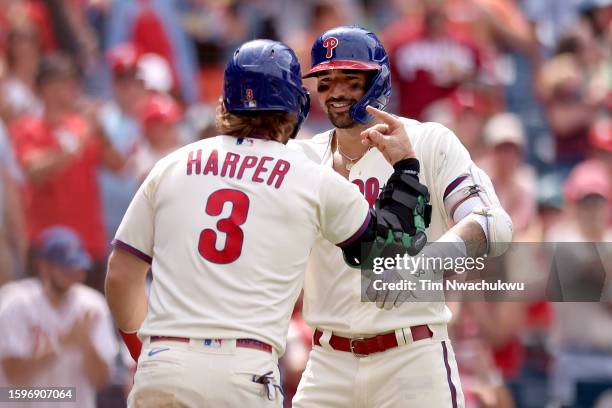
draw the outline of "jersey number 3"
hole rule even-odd
[[[247,195],[241,191],[230,189],[223,189],[213,192],[208,198],[205,209],[206,213],[211,216],[219,216],[223,210],[225,203],[231,203],[231,212],[227,218],[218,219],[216,226],[217,231],[211,228],[207,228],[201,231],[198,244],[198,251],[202,257],[211,262],[219,264],[227,264],[233,262],[240,257],[242,249],[244,237],[244,231],[239,227],[246,222],[249,206],[249,199]],[[218,231],[225,234],[225,244],[223,248],[219,250],[216,247]]]

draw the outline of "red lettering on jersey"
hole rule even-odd
[[[240,167],[237,177],[237,179],[241,179],[243,175],[245,170],[248,168],[253,168],[257,164],[258,158],[255,156],[246,156],[243,161]]]
[[[198,150],[194,152],[194,151],[189,152],[188,160],[187,161],[187,167],[186,174],[190,176],[193,172],[193,166],[195,163],[195,174],[200,174],[201,172],[201,161],[202,151],[203,150],[199,149]],[[195,152],[195,156],[194,158],[194,154]]]
[[[206,175],[211,171],[214,176],[218,175],[218,153],[216,149],[213,149],[209,157],[206,165],[204,169],[203,174]]]
[[[333,49],[337,47],[338,43],[338,39],[334,37],[329,37],[323,41],[323,47],[327,50],[326,54],[326,58],[332,58],[333,54]]]
[[[355,184],[359,187],[360,192],[364,195],[370,206],[373,207],[377,199],[379,194],[380,186],[379,182],[377,178],[372,177],[368,179],[364,182],[364,180],[356,179],[351,182]]]
[[[380,190],[380,186],[379,182],[377,178],[372,177],[365,181],[365,186],[364,195],[366,199],[370,205],[370,207],[373,207],[378,197]]]
[[[361,194],[363,195],[364,193],[364,189],[365,189],[363,180],[359,179],[356,179],[351,182],[356,185],[357,185],[359,189]]]
[[[221,172],[221,176],[225,177],[227,173],[228,169],[230,169],[229,177],[232,178],[235,176],[238,161],[240,160],[240,156],[241,155],[229,152],[226,155]]]
[[[276,164],[269,177],[267,183],[268,185],[272,185],[275,177],[279,177],[278,178],[274,186],[277,190],[281,185],[285,176],[288,172],[290,168],[290,163],[283,160],[279,160]]]
[[[264,167],[266,161],[273,160],[273,159],[274,158],[266,156],[262,156],[259,163],[257,166],[253,175],[252,181],[260,183],[264,183],[264,179],[263,179],[259,177],[261,173],[264,173],[268,171],[268,169]]]

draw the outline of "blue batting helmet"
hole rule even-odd
[[[308,114],[310,105],[310,100],[308,92],[302,85],[300,64],[294,52],[287,46],[279,42],[268,40],[255,40],[244,43],[234,52],[233,56],[226,66],[224,77],[224,93],[223,100],[226,110],[233,113],[243,113],[263,111],[278,111],[298,114],[298,123],[292,137],[294,137]]]
[[[373,77],[365,94],[358,102],[351,107],[350,114],[354,121],[364,124],[373,119],[364,109],[369,105],[379,109],[384,109],[390,99],[391,89],[390,69],[387,54],[382,44],[375,34],[363,28],[354,26],[342,26],[327,31],[317,38],[311,50],[311,69],[304,77],[312,77],[323,71],[335,69],[350,70],[379,71]]]

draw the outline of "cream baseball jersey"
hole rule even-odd
[[[150,290],[148,314],[138,334],[141,338],[152,335],[200,338],[253,338],[270,344],[283,354],[290,315],[303,283],[303,275],[311,248],[317,237],[322,236],[332,243],[340,243],[359,235],[369,219],[368,204],[357,188],[327,167],[316,164],[299,152],[277,142],[254,138],[219,136],[193,143],[172,153],[158,162],[134,197],[116,234],[115,245],[152,263],[153,282]]]
[[[449,322],[451,315],[450,311],[443,302],[409,302],[390,311],[378,309],[374,303],[362,302],[360,273],[344,263],[341,250],[320,236],[314,246],[308,264],[304,286],[304,301],[303,312],[306,321],[310,326],[356,336],[374,334],[420,324]],[[433,208],[431,223],[426,232],[429,242],[436,241],[448,228],[443,199],[462,179],[472,162],[468,152],[455,135],[448,129],[438,123],[421,123],[414,120],[402,119],[420,164],[419,181],[428,187]],[[381,188],[394,170],[377,149],[371,149],[350,169],[349,180],[358,186],[370,205],[374,204]],[[305,152],[311,159],[328,167],[332,166],[331,142],[332,130],[318,135],[309,140],[297,141],[291,144]]]

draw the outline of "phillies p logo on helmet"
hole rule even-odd
[[[329,37],[323,41],[323,47],[326,48],[327,52],[326,54],[326,58],[332,58],[333,54],[333,49],[337,47],[338,43],[338,39],[334,37]]]

